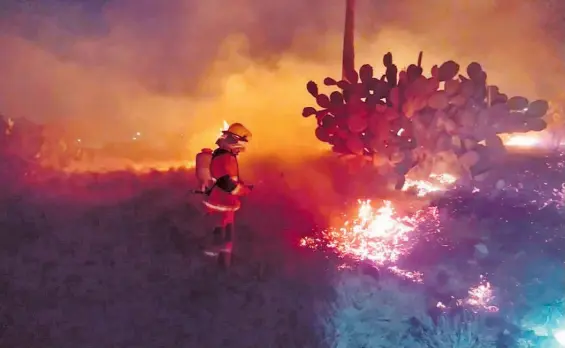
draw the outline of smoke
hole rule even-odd
[[[308,0],[267,1],[261,0],[126,0],[90,1],[71,6],[63,1],[5,1],[0,20],[0,112],[5,115],[61,124],[86,143],[97,144],[110,141],[127,141],[138,131],[157,145],[183,133],[187,138],[185,145],[188,156],[203,146],[212,144],[223,121],[244,123],[255,133],[250,152],[264,154],[283,150],[287,157],[318,151],[320,147],[313,134],[313,120],[300,118],[301,108],[313,102],[303,86],[310,79],[320,81],[327,75],[339,77],[344,1]],[[379,67],[382,54],[392,51],[400,68],[414,62],[420,50],[424,51],[425,70],[448,59],[455,59],[463,65],[474,60],[482,63],[489,74],[489,83],[496,83],[509,94],[523,93],[530,97],[556,97],[565,74],[558,40],[541,23],[547,23],[551,10],[524,0],[432,1],[382,1],[358,0],[357,33],[357,64],[370,63]]]

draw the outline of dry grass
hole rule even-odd
[[[210,229],[200,209],[199,198],[188,193],[194,186],[191,173],[185,170],[140,174],[126,171],[101,174],[66,175],[41,173],[40,179],[30,177],[14,182],[18,172],[10,171],[13,185],[7,185],[0,196],[0,348],[69,347],[313,347],[489,347],[491,336],[485,333],[484,322],[462,317],[434,322],[428,313],[430,297],[426,289],[382,276],[379,282],[363,273],[337,271],[333,260],[297,247],[298,239],[317,225],[327,223],[326,217],[354,197],[340,172],[328,177],[329,160],[303,167],[283,168],[274,161],[262,161],[253,168],[265,182],[256,181],[256,191],[247,201],[238,221],[237,251],[233,269],[226,274],[202,254],[201,247]],[[496,282],[504,286],[516,276],[514,261],[491,265]],[[463,241],[488,225],[470,225],[467,218],[461,217],[443,232],[461,232]],[[447,265],[425,265],[430,272],[445,266],[455,275],[471,271]],[[466,289],[467,281],[454,276],[457,288]],[[548,267],[528,262],[533,273]],[[550,287],[555,290],[543,298],[553,298],[558,287]],[[506,255],[496,251],[495,261]],[[517,297],[514,293],[501,293],[510,298]]]
[[[300,250],[292,242],[296,235],[289,234],[292,221],[280,225],[288,213],[298,217],[292,205],[261,207],[262,214],[239,220],[237,257],[233,269],[227,274],[217,269],[213,261],[204,257],[199,249],[208,231],[195,197],[187,193],[191,187],[188,171],[136,175],[128,172],[64,177],[56,176],[47,181],[37,182],[20,194],[3,198],[4,214],[0,220],[2,292],[0,346],[5,347],[164,347],[318,347],[319,343],[315,307],[330,294],[325,277],[327,266],[322,257]]]

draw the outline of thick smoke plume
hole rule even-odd
[[[214,140],[223,120],[243,122],[254,131],[254,140],[251,152],[264,154],[284,149],[286,156],[319,150],[319,145],[314,137],[312,121],[299,118],[300,109],[313,101],[303,87],[308,79],[320,80],[327,75],[339,77],[344,1],[308,0],[267,1],[261,0],[107,0],[90,0],[82,4],[50,1],[11,1],[5,1],[0,23],[0,112],[5,115],[62,124],[86,142],[97,145],[109,141],[126,141],[138,131],[158,145],[182,132],[190,138],[186,141],[187,157]],[[556,97],[565,75],[558,38],[552,35],[552,29],[560,25],[548,16],[553,8],[523,0],[431,1],[382,1],[358,0],[357,37],[357,63],[378,65],[383,53],[392,51],[400,68],[415,61],[419,50],[423,50],[426,69],[447,59],[454,59],[464,64],[474,60],[481,62],[489,73],[489,82],[498,84],[507,94],[522,93],[532,97]]]
[[[300,120],[300,108],[312,101],[302,87],[307,80],[339,75],[339,70],[344,1],[298,0],[275,2],[258,0],[208,1],[184,0],[111,0],[95,5],[94,0],[70,7],[69,3],[48,1],[8,2],[1,19],[0,106],[2,114],[64,124],[87,141],[95,143],[125,140],[138,131],[159,142],[179,132],[201,135],[186,145],[202,146],[206,136],[214,137],[223,120],[244,122],[254,130],[256,151],[276,150],[284,146],[287,150],[318,145],[312,134],[311,120]],[[358,1],[358,64],[379,62],[381,53],[392,51],[401,67],[415,61],[419,49],[425,51],[424,62],[427,66],[452,58],[464,63],[475,60],[483,63],[490,76],[490,82],[499,84],[507,92],[550,97],[556,94],[565,75],[557,39],[547,29],[549,8],[523,1],[490,1],[458,2],[438,0],[428,1],[366,1]]]
[[[249,155],[278,155],[279,159],[251,168],[243,164],[244,177],[259,184],[255,197],[275,194],[290,195],[309,211],[314,207],[325,216],[342,200],[336,189],[358,195],[345,178],[332,182],[321,165],[287,165],[320,152],[320,143],[314,136],[313,120],[300,118],[301,109],[313,102],[304,89],[309,79],[320,81],[326,76],[339,77],[345,0],[288,0],[279,2],[260,0],[91,0],[78,1],[50,0],[4,0],[0,8],[0,114],[13,117],[23,117],[62,126],[88,146],[97,146],[109,142],[129,141],[137,131],[156,146],[172,142],[181,148],[184,159],[191,159],[202,146],[212,146],[224,120],[245,123],[254,133]],[[434,0],[424,1],[411,0],[395,1],[357,0],[357,65],[368,63],[379,67],[383,53],[393,52],[397,66],[403,67],[415,62],[419,51],[424,51],[424,69],[452,58],[463,66],[472,61],[480,61],[489,74],[489,84],[498,84],[508,95],[524,94],[530,97],[558,98],[565,75],[559,39],[561,22],[549,14],[563,12],[553,3],[522,0],[481,0],[471,1]],[[267,190],[259,189],[261,180],[267,184]],[[179,141],[179,133],[185,134],[184,140]]]

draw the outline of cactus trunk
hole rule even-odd
[[[342,63],[342,79],[347,81],[354,82],[356,81],[351,81],[355,74],[355,61],[354,42],[354,38],[355,0],[346,0],[345,28],[344,31],[343,52]]]

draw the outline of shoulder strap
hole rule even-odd
[[[213,152],[212,157],[212,159],[224,154],[227,154],[233,157],[236,161],[237,169],[237,174],[239,178],[239,168],[238,164],[237,157],[235,154],[228,150],[220,148],[218,148]]]
[[[235,156],[234,154],[227,150],[220,148],[219,148],[215,150],[212,155],[212,158],[214,158],[224,154],[231,154],[229,155]]]

